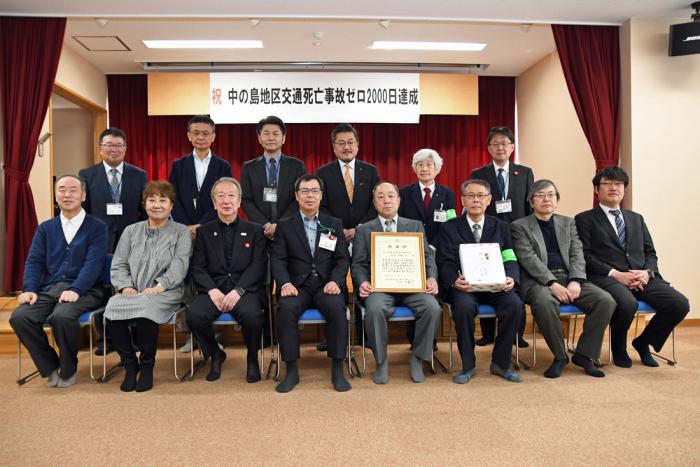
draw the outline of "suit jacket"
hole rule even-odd
[[[437,252],[440,281],[442,290],[449,290],[460,275],[461,267],[459,253],[460,244],[476,243],[465,214],[445,223],[440,229],[439,246]],[[480,243],[499,243],[502,252],[513,248],[509,225],[494,216],[485,215],[484,223]],[[517,285],[520,281],[519,267],[516,261],[506,261],[504,267],[506,276],[513,278]]]
[[[495,216],[508,223],[526,216],[532,213],[530,204],[527,200],[527,196],[534,182],[534,176],[532,170],[528,167],[510,162],[509,166],[508,181],[508,199],[510,199],[512,204],[512,212],[508,213],[497,214],[496,209],[496,201],[501,200],[502,196],[497,180],[493,164],[489,163],[488,165],[472,170],[471,179],[480,179],[488,181],[491,187],[492,200],[486,211],[487,215]]]
[[[428,243],[436,247],[440,228],[443,223],[434,222],[434,210],[439,210],[441,205],[443,210],[455,209],[455,195],[453,191],[445,186],[436,183],[434,193],[431,194],[431,200],[429,206],[427,219],[425,214],[423,197],[423,186],[419,183],[415,183],[401,188],[400,193],[401,203],[398,212],[399,216],[420,221],[423,225],[427,236]]]
[[[605,212],[599,207],[575,215],[575,221],[583,246],[586,267],[589,277],[598,276],[606,277],[612,268],[624,272],[632,269],[651,270],[658,274],[657,258],[655,249],[649,232],[642,216],[630,210],[622,209],[622,213],[626,230],[626,249],[621,246],[616,232],[609,221]]]
[[[194,155],[190,153],[174,162],[169,177],[169,181],[175,187],[176,199],[172,214],[174,220],[185,225],[205,224],[217,218],[211,197],[211,189],[213,185],[219,178],[232,176],[231,166],[228,162],[213,154],[204,180],[200,190],[198,190],[194,162]],[[196,198],[196,209],[194,202]]]
[[[301,216],[298,211],[290,216],[278,221],[274,239],[271,249],[271,267],[273,277],[278,288],[289,282],[299,289],[314,273],[318,275],[324,285],[330,281],[334,281],[341,289],[347,301],[346,277],[349,265],[349,255],[342,231],[342,224],[340,220],[319,212],[318,220],[320,224],[331,229],[337,239],[334,251],[318,247],[321,229],[319,225],[316,237],[316,246],[312,257]]]
[[[383,227],[378,217],[357,227],[356,234],[354,239],[352,261],[352,278],[357,290],[362,282],[371,281],[371,232],[384,232]],[[428,242],[421,222],[415,220],[403,218],[399,216],[397,224],[396,232],[419,232],[424,234],[424,262],[426,270],[426,278],[433,278],[437,280],[438,271],[435,262],[435,260],[428,246]]]
[[[323,197],[321,203],[322,212],[342,220],[344,228],[349,229],[354,228],[359,224],[366,222],[378,216],[374,207],[372,190],[379,182],[379,174],[377,169],[374,165],[355,159],[353,200],[351,204],[345,186],[344,175],[337,159],[319,168],[315,174],[323,181]]]
[[[127,226],[146,219],[146,214],[142,204],[142,196],[147,180],[145,171],[131,164],[124,163],[121,181],[120,201],[123,211],[122,215],[107,215],[106,205],[113,202],[110,187],[110,183],[103,162],[85,169],[80,170],[79,175],[86,185],[86,199],[83,203],[83,208],[88,214],[92,214],[106,223],[108,231],[108,240],[107,249],[108,253],[113,253],[121,235]]]
[[[242,204],[244,212],[250,220],[263,225],[299,212],[299,207],[295,197],[294,186],[296,180],[307,172],[301,160],[282,154],[279,165],[277,193],[277,209],[278,219],[271,219],[271,203],[263,201],[263,190],[268,186],[265,160],[263,156],[250,160],[244,163],[241,174],[242,196]]]
[[[536,215],[532,214],[514,222],[510,226],[515,250],[522,273],[522,290],[523,296],[527,296],[528,290],[536,284],[544,285],[556,279],[547,267],[548,261],[546,246]],[[568,272],[568,282],[574,279],[586,280],[583,247],[578,235],[574,219],[554,213],[553,219],[555,233],[560,254]]]
[[[206,293],[211,290],[217,288],[226,294],[238,286],[248,292],[259,292],[262,297],[266,295],[264,286],[267,267],[267,244],[261,228],[258,224],[238,218],[235,230],[231,264],[227,267],[224,251],[225,247],[223,229],[218,218],[198,228],[190,268],[194,282],[199,292]]]

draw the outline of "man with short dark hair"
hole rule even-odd
[[[269,116],[258,122],[256,129],[258,140],[264,151],[262,156],[245,162],[242,168],[241,181],[243,192],[242,207],[249,220],[259,223],[263,226],[265,236],[271,241],[274,237],[277,221],[298,211],[299,207],[295,199],[294,182],[307,172],[301,160],[282,154],[281,149],[286,139],[286,127],[283,121],[275,116]]]
[[[632,367],[632,361],[627,352],[627,333],[638,307],[637,300],[643,300],[655,309],[656,313],[641,334],[631,342],[643,364],[650,367],[659,366],[650,351],[650,346],[659,352],[676,325],[682,321],[689,311],[689,300],[662,278],[658,268],[656,253],[651,236],[642,216],[634,211],[621,208],[629,178],[622,168],[608,167],[599,171],[593,179],[593,185],[600,202],[599,206],[579,214],[574,218],[583,246],[589,280],[611,294],[618,305],[610,320],[612,353],[615,365],[625,368]]]
[[[85,199],[84,182],[76,175],[65,175],[58,178],[55,184],[55,197],[61,211],[60,215],[41,224],[35,233],[25,265],[24,280],[24,291],[18,297],[19,306],[11,314],[10,323],[20,341],[28,350],[42,377],[47,378],[48,387],[67,387],[75,384],[80,333],[78,318],[82,313],[97,308],[103,300],[102,275],[103,263],[107,248],[107,228],[103,221],[85,212],[80,205]],[[48,322],[52,327],[52,332],[59,350],[59,355],[50,345],[42,327]]]
[[[343,363],[347,349],[347,327],[346,306],[347,300],[346,277],[349,265],[349,257],[342,230],[342,222],[338,219],[319,212],[323,189],[322,181],[315,175],[307,174],[298,178],[294,186],[299,211],[278,222],[271,252],[271,266],[278,293],[277,329],[281,356],[286,368],[286,374],[282,382],[275,387],[276,391],[282,393],[290,392],[299,382],[297,362],[299,358],[299,338],[298,319],[307,308],[316,308],[325,316],[328,344],[327,354],[332,360],[332,384],[337,392],[349,391],[351,387],[344,375]]]
[[[486,214],[497,217],[508,224],[531,213],[531,208],[528,202],[527,196],[535,179],[532,170],[528,167],[510,162],[510,158],[514,151],[515,138],[513,132],[508,127],[493,127],[487,135],[487,148],[492,159],[492,163],[472,171],[471,178],[485,180],[489,183],[492,193],[491,201],[486,210]],[[495,319],[489,318],[480,321],[482,337],[475,344],[481,346],[494,342]],[[527,347],[527,342],[523,340],[525,320],[523,319],[518,330],[518,346]]]

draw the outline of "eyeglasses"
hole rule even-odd
[[[508,146],[513,144],[513,143],[509,141],[507,142],[495,142],[490,144],[490,146],[495,147],[508,147]]]
[[[601,181],[599,184],[599,185],[604,186],[611,186],[616,188],[620,188],[624,186],[624,183],[619,181]]]
[[[468,200],[472,201],[476,198],[478,201],[482,201],[491,195],[489,194],[485,194],[481,193],[477,194],[471,193],[469,193],[462,196],[466,197]]]
[[[306,195],[311,194],[315,196],[319,195],[321,193],[321,189],[319,188],[307,189],[309,188],[302,188],[297,191],[302,195]]]
[[[238,194],[232,193],[227,194],[225,193],[219,193],[215,195],[215,196],[217,200],[221,200],[222,201],[228,199],[234,199],[238,198]]]
[[[102,147],[108,149],[116,149],[121,150],[127,147],[126,146],[125,144],[116,144],[108,143],[104,143],[99,145]]]
[[[537,193],[533,195],[533,198],[538,200],[542,200],[546,199],[551,200],[558,198],[557,197],[556,193],[555,193],[549,192],[551,193]]]
[[[195,137],[197,137],[201,136],[206,138],[210,137],[213,133],[208,131],[203,131],[201,132],[197,130],[189,132]]]
[[[346,141],[340,140],[334,142],[335,146],[339,147],[341,148],[345,146],[352,147],[356,145],[357,143],[357,141],[353,140]]]

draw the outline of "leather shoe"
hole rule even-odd
[[[474,343],[478,346],[485,346],[493,343],[495,341],[486,337],[483,337],[478,340]]]
[[[221,351],[220,353],[212,357],[211,368],[206,378],[207,381],[214,381],[220,379],[221,370],[223,362],[226,360],[227,356],[225,352]]]

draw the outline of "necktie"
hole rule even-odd
[[[497,180],[501,193],[502,199],[506,199],[506,194],[505,179],[503,174],[504,170],[503,168],[499,168],[498,171]]]
[[[385,221],[385,232],[393,232],[393,226],[394,220],[392,219],[390,219]]]
[[[118,173],[116,169],[112,168],[110,171],[111,176],[110,185],[110,190],[113,202],[116,203],[118,202],[120,193],[120,185],[117,177],[117,173]]]
[[[429,207],[431,200],[431,191],[429,187],[424,187],[425,196],[424,197],[424,209],[426,218],[428,217]]]
[[[473,233],[476,243],[480,243],[481,235],[481,231],[480,233],[481,227],[479,224],[474,224],[472,228],[473,228]]]
[[[274,158],[270,158],[269,165],[269,186],[272,187],[276,187],[277,185],[278,174],[277,163],[275,159]]]
[[[352,203],[353,199],[354,189],[353,182],[350,173],[350,164],[346,163],[344,167],[345,168],[344,179],[345,185],[350,202]]]
[[[625,227],[621,212],[621,211],[616,209],[614,210],[610,210],[610,212],[615,218],[615,222],[618,236],[620,243],[623,248],[626,248],[626,234]]]

